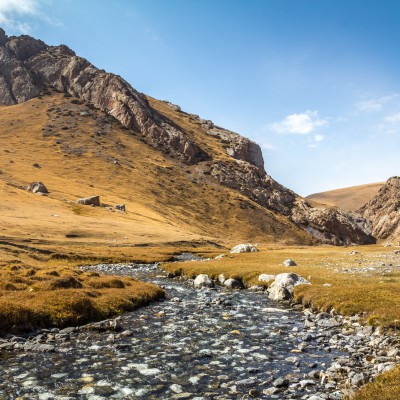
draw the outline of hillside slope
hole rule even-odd
[[[161,224],[157,232],[170,232],[174,238],[186,232],[225,238],[230,235],[278,241],[310,243],[314,239],[331,244],[374,243],[369,222],[355,214],[332,208],[314,207],[293,192],[278,183],[266,174],[260,147],[249,140],[190,114],[182,112],[179,107],[149,98],[138,92],[121,78],[98,69],[65,46],[50,46],[29,36],[9,37],[0,29],[0,103],[9,106],[2,109],[2,114],[10,113],[10,121],[3,120],[1,135],[6,145],[2,181],[21,187],[31,180],[46,180],[52,193],[46,201],[58,196],[57,200],[72,201],[77,196],[102,193],[104,202],[126,202],[129,209],[138,210],[135,218],[152,221],[150,232],[155,232],[154,223]],[[102,210],[79,209],[75,214],[87,214],[95,219]],[[32,171],[32,164],[40,154],[45,167]],[[85,224],[85,232],[96,224],[94,220],[92,224]],[[37,110],[27,114],[29,107]]]
[[[375,183],[360,185],[344,188],[317,193],[306,196],[306,199],[330,206],[334,206],[351,211],[356,211],[359,209],[376,195],[381,187],[384,185],[384,181]]]
[[[56,93],[15,105],[0,107],[0,181],[1,237],[13,237],[40,238],[44,240],[97,241],[124,243],[144,243],[185,241],[215,238],[229,238],[233,240],[275,240],[290,243],[311,243],[307,234],[285,218],[263,208],[236,192],[219,184],[210,178],[200,180],[189,168],[183,169],[173,160],[152,149],[124,128],[113,118],[84,104],[79,104],[71,97]],[[101,202],[111,207],[92,207],[75,204],[77,198],[100,194]],[[33,181],[42,181],[50,192],[48,196],[39,196],[26,191],[27,186]],[[125,203],[127,212],[118,211],[113,206]]]

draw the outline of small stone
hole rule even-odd
[[[27,191],[37,194],[47,194],[49,193],[48,190],[45,185],[41,182],[33,182],[28,186]]]
[[[271,282],[275,280],[275,275],[264,274],[260,274],[258,279],[260,282],[264,282],[267,283]]]
[[[283,377],[280,377],[273,381],[272,384],[273,386],[279,388],[288,387],[289,385],[289,380]]]
[[[181,385],[177,384],[173,384],[170,386],[170,390],[173,392],[178,394],[183,392],[183,389]]]
[[[261,394],[261,392],[259,390],[255,389],[250,389],[248,393],[250,397],[255,398],[259,397]]]
[[[291,259],[288,259],[284,261],[283,264],[285,267],[296,266],[297,266],[297,263]]]
[[[76,203],[86,205],[96,206],[100,206],[100,198],[97,194],[97,196],[93,196],[85,198],[78,199],[76,202]]]

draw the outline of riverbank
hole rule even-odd
[[[348,317],[353,316],[361,323],[375,327],[377,332],[398,333],[400,318],[400,256],[398,247],[386,247],[376,245],[343,248],[331,247],[285,247],[279,246],[259,247],[260,252],[255,253],[235,254],[225,253],[223,257],[199,262],[174,263],[164,264],[164,268],[172,273],[181,274],[187,277],[194,277],[201,273],[207,274],[216,280],[221,273],[226,277],[241,278],[248,287],[259,283],[258,278],[260,274],[275,275],[286,272],[293,272],[308,278],[313,285],[304,285],[296,287],[294,293],[294,301],[317,311],[331,311]],[[355,394],[354,400],[391,400],[400,398],[400,367],[379,376],[377,380],[366,385]],[[289,267],[283,266],[283,260],[293,259],[297,265]],[[395,359],[399,360],[399,350]],[[395,342],[398,350],[399,343]]]
[[[116,262],[136,260],[143,262],[152,262],[169,259],[177,250],[177,244],[131,246],[105,245],[93,243],[50,243],[32,240],[11,240],[0,240],[0,334],[27,332],[42,328],[63,327],[82,324],[107,318],[132,310],[164,296],[164,291],[155,285],[138,281],[129,277],[111,277],[92,272],[85,273],[75,267],[79,264],[105,262]],[[181,243],[183,247],[193,245]]]
[[[1,281],[3,285],[15,285],[1,288],[0,310],[2,321],[7,321],[8,331],[21,325],[26,330],[31,330],[33,321],[42,326],[61,326],[81,325],[92,320],[97,320],[121,313],[163,296],[162,290],[153,285],[136,281],[129,277],[107,277],[95,271],[80,271],[75,265],[95,264],[100,261],[120,262],[132,259],[144,262],[151,262],[169,259],[181,251],[194,252],[210,259],[205,261],[195,261],[163,264],[163,268],[175,274],[192,277],[204,272],[215,278],[222,273],[229,277],[241,277],[248,287],[258,283],[258,276],[262,273],[275,275],[284,272],[294,272],[308,278],[312,284],[296,287],[294,300],[316,310],[329,311],[345,315],[357,315],[363,323],[374,325],[378,329],[395,332],[398,328],[399,314],[399,255],[396,247],[371,246],[348,248],[324,247],[305,247],[259,246],[260,252],[234,255],[213,245],[195,243],[187,244],[178,243],[161,246],[119,247],[107,248],[94,246],[57,248],[57,252],[37,246],[35,250],[17,247],[21,252],[17,260],[1,261]],[[400,392],[400,370],[396,369],[384,375],[358,392],[355,400],[372,400],[395,399],[392,394]],[[289,258],[296,260],[297,266],[284,267],[282,262]],[[24,251],[30,255],[28,262],[22,260]],[[214,259],[220,252],[224,254],[223,258]]]
[[[341,317],[294,310],[268,299],[264,291],[230,291],[222,287],[194,289],[191,280],[173,279],[154,264],[99,264],[80,267],[83,272],[94,272],[123,277],[129,276],[157,284],[167,291],[169,301],[157,302],[131,313],[127,313],[115,320],[64,329],[42,330],[33,334],[9,337],[0,361],[3,377],[0,387],[0,395],[12,397],[18,392],[20,398],[59,399],[75,398],[190,399],[195,397],[203,399],[263,398],[342,399],[344,394],[369,378],[374,366],[363,363],[362,357],[354,357],[354,353],[365,356],[370,345],[374,352],[392,346],[388,338],[357,325],[352,321],[343,321]],[[388,368],[387,357],[376,355],[377,365],[381,368]]]
[[[384,247],[380,245],[372,246],[343,247],[325,246],[314,247],[278,246],[258,246],[259,251],[252,253],[231,254],[226,251],[221,258],[198,261],[172,263],[164,263],[162,267],[173,273],[192,278],[201,273],[206,274],[216,280],[221,273],[227,277],[240,277],[247,286],[264,284],[257,279],[261,274],[274,275],[287,272],[291,272],[301,275],[310,281],[312,285],[303,285],[295,288],[294,301],[320,311],[332,311],[346,316],[359,315],[362,322],[389,330],[396,330],[400,329],[400,252],[400,247]],[[297,265],[286,267],[283,263],[288,259],[294,260]]]

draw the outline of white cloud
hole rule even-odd
[[[318,112],[309,110],[305,112],[298,114],[291,114],[287,116],[281,121],[270,124],[270,129],[278,133],[283,134],[308,134],[313,132],[317,128],[322,126],[327,125],[328,121],[323,119],[318,118]]]
[[[0,25],[6,28],[18,31],[24,34],[28,33],[32,30],[30,24],[25,19],[28,17],[35,17],[45,21],[50,22],[44,14],[39,11],[39,4],[45,0],[0,0]]]
[[[382,110],[384,105],[391,100],[399,96],[398,94],[394,94],[392,95],[384,96],[377,99],[372,99],[360,102],[357,106],[359,110],[366,112],[376,112]]]
[[[400,112],[398,113],[394,113],[396,114],[389,115],[384,118],[384,122],[391,124],[396,124],[400,123]]]
[[[320,134],[316,134],[315,136],[314,134],[314,138],[315,142],[322,142],[325,138],[325,136]]]
[[[261,143],[261,148],[267,150],[274,150],[276,149],[275,146],[271,145],[273,144],[267,143]]]

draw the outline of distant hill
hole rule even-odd
[[[312,194],[305,198],[309,200],[330,206],[334,206],[351,211],[356,211],[363,206],[373,198],[384,184],[384,182],[379,182],[368,184],[355,186],[323,192]]]

